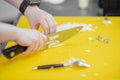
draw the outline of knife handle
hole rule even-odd
[[[10,59],[25,51],[27,48],[28,47],[24,47],[19,45],[16,45],[9,48],[5,49],[2,50],[3,55],[7,58]]]
[[[64,66],[63,64],[51,64],[49,65],[37,66],[34,67],[34,69],[49,69],[61,67],[65,67]]]

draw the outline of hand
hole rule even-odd
[[[28,6],[26,10],[25,9],[25,14],[28,19],[29,23],[30,21],[31,28],[36,29],[40,28],[39,27],[39,24],[41,24],[46,35],[52,33],[54,33],[56,30],[56,23],[52,15],[40,9],[36,6]]]
[[[19,45],[28,47],[26,51],[23,53],[32,53],[33,51],[37,51],[41,49],[41,48],[44,44],[46,40],[46,36],[36,30],[26,29],[18,29],[17,34],[17,36],[15,40]]]

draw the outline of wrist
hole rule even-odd
[[[25,11],[24,14],[27,18],[30,14],[30,17],[33,12],[34,14],[34,10],[39,7],[36,6],[28,6]]]
[[[31,6],[39,6],[40,4],[40,0],[23,0],[23,1],[20,6],[19,9],[23,15],[24,14],[25,14],[26,9]]]

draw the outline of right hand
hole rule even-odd
[[[42,48],[46,40],[46,36],[38,31],[37,30],[27,29],[21,29],[19,28],[17,32],[17,33],[16,37],[15,42],[22,46],[24,46],[28,47],[26,51],[22,53],[32,53],[33,51],[37,51],[41,49],[41,46]]]

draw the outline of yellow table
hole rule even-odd
[[[22,54],[10,60],[6,59],[3,55],[0,59],[0,80],[120,80],[120,17],[109,17],[109,18],[112,22],[112,24],[108,24],[108,25],[103,24],[104,17],[58,17],[60,16],[56,17],[55,18],[58,24],[59,25],[67,22],[80,23],[92,24],[92,26],[95,31],[90,31],[80,32],[76,35],[70,39],[64,42],[63,41],[64,46],[57,47],[55,48],[51,48],[44,51],[41,51],[35,52],[35,54],[24,55]],[[73,57],[86,60],[87,62],[91,64],[91,67],[89,68],[85,68],[74,66],[70,67],[66,67],[54,69],[42,70],[34,70],[33,67],[39,65],[49,64],[60,63],[66,61],[71,58],[72,57]],[[27,17],[22,16],[18,22],[17,26],[21,27],[22,28],[28,28],[30,27],[26,18]],[[99,36],[97,35],[100,35],[104,37],[102,38],[107,38],[110,40],[108,44],[106,44],[102,41],[99,41],[95,39]],[[14,42],[9,42],[11,43],[8,43],[7,47],[14,45]],[[88,40],[89,37],[92,37],[93,39],[92,41]],[[85,50],[92,50],[89,53],[85,52]]]

